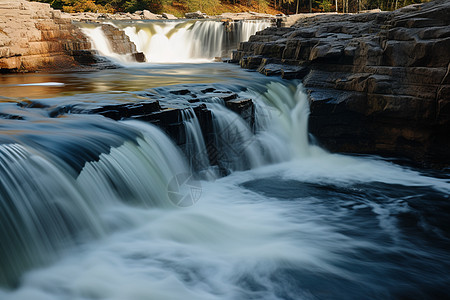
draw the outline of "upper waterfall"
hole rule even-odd
[[[217,57],[227,57],[232,49],[236,49],[240,42],[247,41],[249,37],[259,31],[271,26],[271,20],[247,20],[235,22],[224,22],[216,20],[184,20],[182,21],[147,21],[125,22],[115,22],[112,25],[124,31],[129,38],[136,46],[137,50],[145,54],[147,62],[164,63],[210,62]],[[101,55],[110,57],[114,60],[123,63],[128,60],[120,58],[118,54],[114,53],[113,48],[98,32],[102,28],[89,26],[81,24],[83,31],[91,41],[92,45]]]

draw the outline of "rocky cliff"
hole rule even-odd
[[[91,44],[78,27],[73,24],[71,19],[61,17],[61,11],[51,9],[49,4],[19,0],[1,0],[0,5],[0,73],[51,70],[67,70],[96,65],[103,60],[95,56],[95,52],[91,50]],[[134,45],[129,40],[124,38],[124,34],[114,28],[107,28],[107,37],[115,41],[120,41],[117,47],[124,51],[128,51],[139,61],[144,59],[142,54],[136,53]]]
[[[33,2],[29,2],[21,0],[0,1],[0,67],[2,72],[23,71],[33,71],[45,69],[57,69],[75,67],[79,66],[79,61],[87,63],[94,62],[92,54],[90,51],[90,43],[82,34],[77,27],[73,26],[70,19],[62,19],[59,11],[51,9],[48,4]]]
[[[411,6],[392,12],[369,13],[350,15],[326,15],[300,19],[295,25],[289,28],[269,28],[251,37],[249,41],[241,44],[238,50],[233,53],[233,60],[245,68],[255,69],[267,75],[280,75],[287,78],[301,78],[310,96],[311,113],[309,125],[311,131],[324,146],[332,151],[379,154],[388,156],[405,157],[425,165],[450,166],[450,2],[439,0],[424,4]]]

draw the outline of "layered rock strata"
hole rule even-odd
[[[49,4],[33,2],[29,2],[22,0],[0,1],[0,68],[2,72],[27,71],[33,71],[47,69],[67,69],[79,67],[80,63],[85,64],[95,63],[96,61],[91,50],[91,45],[78,28],[73,25],[70,20],[61,18],[61,13],[50,8]]]
[[[221,166],[221,158],[223,154],[216,146],[219,132],[214,131],[212,111],[207,108],[206,103],[220,101],[228,108],[244,119],[251,129],[255,125],[255,108],[252,99],[242,98],[237,94],[228,90],[219,90],[211,87],[204,89],[172,89],[166,96],[145,92],[139,95],[142,100],[138,102],[134,102],[115,104],[82,103],[54,107],[45,105],[36,100],[18,104],[24,107],[43,108],[47,110],[49,117],[54,118],[67,114],[97,114],[115,120],[138,120],[150,123],[164,130],[181,149],[189,148],[185,125],[188,115],[186,111],[194,112],[190,118],[196,117],[204,138],[206,153],[201,153],[197,155],[207,156],[211,165],[217,165],[224,173],[226,168]],[[3,116],[3,118],[13,118],[22,120],[27,117],[15,115]],[[199,170],[207,166],[192,166]],[[190,157],[194,162],[196,157]]]
[[[309,124],[310,130],[324,146],[332,151],[379,154],[388,156],[405,157],[422,164],[436,166],[450,166],[450,1],[434,1],[429,3],[411,6],[392,12],[370,13],[351,15],[324,15],[299,20],[292,28],[269,28],[252,36],[248,42],[241,43],[239,49],[233,53],[233,60],[244,68],[257,69],[263,74],[302,79],[310,97],[311,114]]]
[[[132,59],[138,62],[146,62],[145,56],[142,52],[138,52],[134,43],[130,41],[129,37],[125,33],[125,32],[109,24],[103,24],[101,27],[105,35],[109,41],[113,51],[118,54],[124,55],[128,55],[132,57]]]
[[[60,11],[52,9],[49,4],[22,0],[2,0],[0,4],[0,73],[16,72],[67,70],[85,68],[94,68],[113,67],[110,63],[97,56],[95,51],[91,50],[91,44],[78,27],[74,25],[70,19],[62,18]],[[121,54],[127,53],[131,55],[138,61],[145,61],[143,54],[137,52],[134,44],[120,31],[111,26],[105,28],[105,33]]]

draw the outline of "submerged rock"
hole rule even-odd
[[[20,104],[26,107],[39,107],[48,110],[48,115],[53,118],[57,118],[67,114],[97,114],[116,121],[127,120],[138,120],[150,123],[164,130],[178,146],[184,149],[187,143],[185,121],[195,116],[201,129],[210,160],[212,165],[218,164],[217,152],[214,147],[218,132],[214,131],[212,111],[207,107],[207,103],[220,103],[242,117],[242,119],[253,129],[255,122],[255,107],[252,99],[242,98],[237,94],[228,90],[217,90],[215,87],[204,87],[197,88],[174,88],[158,93],[145,92],[139,95],[136,102],[110,104],[88,103],[78,103],[53,107],[43,105],[35,101]],[[0,118],[12,118],[17,116],[0,114]]]
[[[392,12],[375,12],[350,15],[337,14],[317,15],[307,18],[302,18],[291,28],[268,28],[251,37],[249,41],[241,44],[231,59],[245,68],[256,69],[267,75],[283,74],[286,78],[301,78],[310,96],[311,113],[310,118],[310,130],[325,147],[333,151],[361,153],[372,153],[390,156],[406,157],[425,165],[440,166],[450,166],[450,110],[450,2],[439,0],[428,3],[411,6]]]

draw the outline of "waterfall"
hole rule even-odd
[[[15,285],[22,273],[28,269],[56,259],[62,251],[85,241],[101,237],[106,233],[127,227],[133,220],[125,220],[111,212],[129,207],[145,207],[168,209],[175,207],[168,194],[169,183],[178,175],[199,172],[202,178],[211,179],[230,172],[258,167],[270,163],[289,160],[292,156],[285,146],[291,144],[290,135],[280,135],[277,130],[282,127],[288,132],[299,134],[307,128],[286,119],[297,118],[291,114],[284,119],[276,114],[277,108],[283,112],[300,110],[307,114],[306,98],[299,87],[284,87],[279,82],[268,85],[264,94],[248,90],[259,104],[257,109],[258,121],[254,129],[238,115],[224,107],[222,102],[213,100],[205,103],[213,116],[213,135],[212,144],[208,146],[193,109],[183,109],[182,116],[186,139],[183,153],[161,130],[150,124],[137,121],[114,122],[98,116],[88,117],[71,116],[33,124],[23,128],[24,134],[15,138],[16,143],[0,145],[0,208],[1,220],[0,235],[3,245],[0,249],[0,285]],[[218,173],[210,163],[211,156],[222,170]],[[289,107],[279,108],[283,99],[287,100]],[[10,128],[3,126],[6,134]],[[187,167],[190,160],[191,170]]]
[[[449,279],[448,230],[450,183],[447,173],[440,177],[370,157],[354,157],[328,153],[309,143],[307,130],[308,100],[301,84],[252,74],[247,77],[236,76],[232,86],[228,82],[212,84],[185,84],[142,91],[89,94],[37,100],[3,99],[0,123],[0,300],[111,299],[307,299],[329,295],[341,299],[414,297],[429,298],[436,291],[446,291]],[[161,112],[140,111],[137,103],[158,99],[161,109],[170,111],[170,117],[162,123]],[[108,109],[109,115],[123,115],[121,109],[143,121],[129,120],[114,121],[98,114],[98,108]],[[124,68],[117,71],[132,75],[146,69]],[[230,70],[229,64],[216,64],[220,70]],[[178,66],[162,66],[176,72]]]
[[[216,57],[228,57],[232,49],[236,49],[240,42],[247,41],[251,35],[272,25],[270,20],[247,20],[228,23],[215,20],[185,20],[181,21],[146,21],[124,22],[109,23],[124,31],[129,38],[136,46],[138,51],[144,53],[148,62],[157,63],[204,62],[210,62]],[[111,57],[124,63],[129,62],[129,58],[115,54],[102,32],[100,25],[96,27],[91,24],[79,24],[92,43],[94,48],[103,56]]]
[[[1,218],[0,235],[2,243],[0,250],[0,284],[15,284],[18,276],[29,267],[50,261],[55,258],[58,249],[71,246],[80,235],[98,236],[102,231],[95,211],[83,196],[84,192],[76,187],[76,180],[59,165],[32,150],[17,144],[0,145],[0,214]]]
[[[79,129],[72,128],[64,132],[67,121],[62,121],[55,127],[60,133],[52,139],[52,146],[46,147],[44,142],[32,139],[41,139],[45,132],[40,132],[33,138],[33,131],[20,140],[23,144],[0,144],[0,236],[2,243],[0,250],[0,285],[15,285],[22,272],[30,268],[56,259],[62,251],[84,241],[100,237],[106,232],[123,227],[120,220],[108,218],[104,212],[125,205],[148,207],[170,207],[171,203],[167,193],[168,182],[177,174],[188,171],[181,153],[167,136],[154,126],[136,121],[125,121],[122,125],[99,118],[94,122],[79,119]],[[114,132],[114,139],[108,138],[108,134],[99,132],[100,126],[109,127],[109,132]],[[60,140],[70,141],[74,139],[78,142],[77,149],[71,149],[73,145]],[[120,137],[124,131],[130,132]],[[140,132],[139,136],[135,135],[136,130]],[[87,153],[87,147],[92,151]]]
[[[191,161],[191,167],[195,170],[203,170],[209,167],[209,160],[204,137],[198,120],[195,113],[192,109],[184,109],[181,115],[185,130],[186,141],[185,144],[185,151],[186,155]]]
[[[132,62],[131,56],[127,55],[119,54],[114,52],[113,47],[108,39],[105,34],[102,28],[94,26],[91,24],[84,24],[81,28],[82,32],[88,37],[91,42],[93,49],[98,50],[99,55],[110,58],[114,62],[123,64]]]

